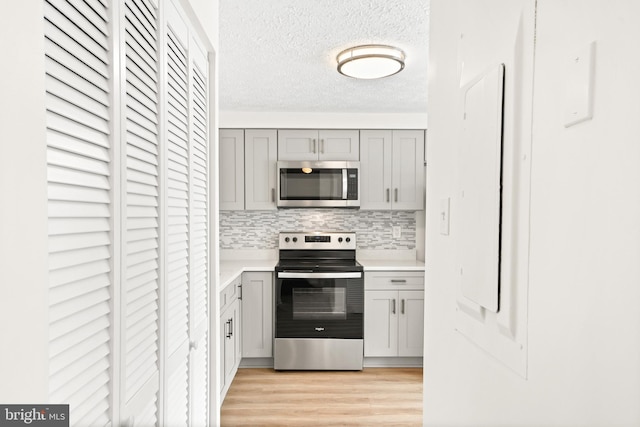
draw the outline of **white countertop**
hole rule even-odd
[[[220,259],[220,272],[219,276],[220,280],[218,286],[218,291],[222,290],[243,272],[273,272],[278,260],[277,258],[267,258],[263,259],[236,259],[232,260]]]
[[[365,271],[425,271],[425,264],[423,261],[415,260],[391,259],[382,259],[358,258],[357,260],[362,264]]]
[[[218,292],[223,289],[244,272],[273,272],[278,260],[277,251],[225,251],[222,255],[220,261],[220,270],[218,286]],[[397,256],[379,256],[383,252],[373,251],[366,252],[362,251],[363,256],[356,259],[362,264],[365,271],[425,271],[425,265],[423,261],[418,260],[407,257],[406,254],[394,254]],[[385,255],[389,255],[385,250]]]

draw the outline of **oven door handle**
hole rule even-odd
[[[362,272],[296,272],[286,272],[277,272],[277,278],[297,278],[304,279],[308,278],[310,279],[314,278],[321,279],[333,279],[356,278],[362,278]]]

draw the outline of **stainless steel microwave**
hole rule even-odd
[[[359,177],[360,163],[351,161],[279,161],[277,165],[277,180],[278,196],[277,203],[278,207],[339,207],[358,208],[360,204],[359,192],[360,194]]]

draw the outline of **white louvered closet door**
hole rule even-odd
[[[190,76],[191,101],[191,185],[190,222],[191,226],[190,253],[190,342],[189,379],[190,383],[189,404],[189,425],[194,426],[206,426],[208,419],[208,354],[209,334],[208,299],[209,265],[208,260],[209,250],[208,157],[208,138],[209,134],[208,119],[208,63],[206,54],[199,46],[198,40],[191,37],[190,56],[191,71]]]
[[[189,230],[190,151],[189,142],[189,100],[188,29],[172,2],[167,2],[166,53],[167,102],[166,119],[166,178],[167,192],[166,203],[167,219],[166,253],[165,326],[167,363],[165,376],[166,380],[165,424],[169,426],[182,426],[188,424],[189,382],[188,362],[189,354],[189,245],[190,241]]]
[[[159,348],[159,299],[160,285],[159,244],[160,234],[159,211],[160,190],[159,171],[159,89],[158,14],[156,1],[151,0],[124,0],[124,79],[124,128],[125,132],[123,182],[124,193],[122,222],[121,327],[121,392],[121,421],[131,425],[150,426],[156,425],[158,414],[157,400],[160,384],[158,356]]]
[[[112,200],[112,148],[110,144],[110,124],[113,114],[110,104],[110,40],[107,3],[102,1],[45,0],[45,46],[47,102],[47,154],[49,211],[50,293],[50,402],[70,404],[72,426],[107,425],[110,419],[110,406],[111,333],[110,329],[112,284],[111,271],[113,253],[111,208]]]

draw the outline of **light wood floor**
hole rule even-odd
[[[297,427],[314,426],[422,426],[422,368],[365,368],[362,372],[339,371],[275,371],[271,369],[245,368],[238,370],[221,408],[221,425],[225,427],[246,426],[293,426]]]

